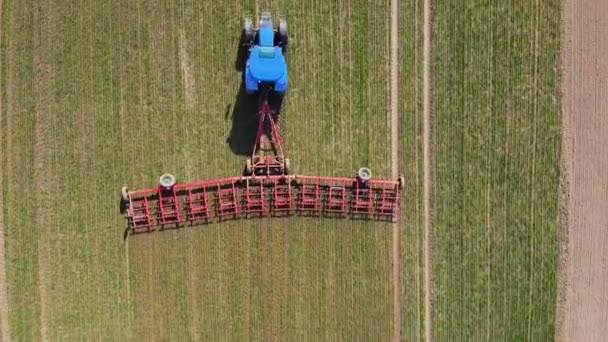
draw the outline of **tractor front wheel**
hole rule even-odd
[[[279,21],[278,27],[279,45],[283,50],[283,54],[285,54],[285,52],[288,42],[287,22],[284,18],[280,18]]]

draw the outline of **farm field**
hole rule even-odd
[[[468,1],[465,5],[443,0],[433,1],[434,10],[433,97],[435,141],[433,255],[433,340],[491,341],[552,340],[555,335],[556,276],[558,257],[559,110],[559,47],[560,1],[537,2]]]
[[[241,221],[133,236],[123,241],[125,221],[119,213],[120,186],[127,184],[132,189],[155,186],[160,173],[171,172],[183,181],[239,174],[251,143],[251,112],[239,94],[240,75],[234,65],[242,15],[267,8],[287,15],[291,40],[287,56],[290,73],[290,88],[281,122],[286,151],[297,174],[350,175],[363,165],[370,167],[375,175],[390,178],[390,129],[388,120],[389,2],[261,1],[235,1],[218,6],[211,1],[86,1],[76,7],[58,1],[40,2],[28,1],[4,2],[2,13],[0,110],[2,201],[10,337],[14,340],[90,340],[102,337],[113,340],[189,339],[194,340],[388,340],[392,330],[391,247],[391,224],[301,218]],[[401,126],[408,135],[400,140],[405,173],[418,169],[415,141],[415,84],[403,78],[406,114]],[[412,227],[412,235],[403,237],[405,287],[417,276],[419,239],[419,204],[414,200],[405,207],[418,215],[406,218],[404,232]],[[405,295],[404,304],[416,305],[403,313],[404,331],[420,328],[420,289]],[[414,46],[415,17],[402,13],[401,43]],[[419,199],[419,175],[408,180],[403,198]],[[407,54],[400,68],[414,72],[417,57]]]
[[[605,323],[608,312],[608,261],[606,257],[608,246],[608,170],[608,122],[606,118],[608,98],[596,95],[608,93],[608,63],[605,57],[608,51],[608,45],[605,38],[608,33],[608,29],[603,20],[608,14],[608,3],[601,0],[581,2],[567,0],[563,3],[562,70],[562,177],[560,198],[561,248],[557,328],[560,340],[588,341],[603,340],[608,334],[608,328]]]

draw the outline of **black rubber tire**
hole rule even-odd
[[[247,176],[248,174],[248,176],[252,174],[252,163],[251,159],[248,158],[246,161],[246,165],[245,170]]]
[[[253,21],[249,18],[244,18],[243,25],[243,30],[242,35],[243,33],[243,39],[245,43],[252,43],[254,38],[254,34]]]
[[[129,200],[128,194],[128,190],[126,186],[123,186],[121,190],[121,193],[122,199],[124,202],[128,202]]]
[[[284,173],[285,175],[289,174],[290,170],[290,162],[289,158],[286,158],[284,161]]]
[[[279,19],[278,27],[277,29],[277,33],[279,37],[279,45],[283,50],[283,54],[287,53],[286,52],[286,48],[288,43],[288,39],[287,22],[283,19]]]
[[[400,189],[404,187],[405,183],[405,179],[404,176],[400,176],[398,179],[398,184]]]

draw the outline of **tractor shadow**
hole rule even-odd
[[[243,72],[245,64],[247,57],[248,49],[245,45],[244,47],[245,40],[245,36],[244,31],[241,31],[241,34],[238,42],[237,49],[237,53],[235,61],[235,70],[238,72]]]
[[[257,94],[246,94],[244,83],[241,83],[232,110],[230,117],[232,122],[231,127],[227,141],[230,149],[234,154],[242,156],[249,155],[252,153],[256,138],[257,133],[258,117],[257,105],[258,101]]]
[[[231,151],[235,154],[241,156],[246,156],[251,154],[256,143],[257,132],[259,121],[259,109],[261,104],[260,99],[261,93],[247,94],[245,90],[244,80],[240,86],[234,103],[232,107],[232,113],[228,108],[227,113],[231,120],[231,128],[226,141]],[[271,108],[275,114],[274,117],[276,123],[278,121],[283,101],[283,97],[270,91],[267,96],[268,101]],[[266,124],[265,130],[269,136],[270,126]]]

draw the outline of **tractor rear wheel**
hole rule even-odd
[[[253,21],[251,18],[247,17],[245,19],[244,17],[243,28],[243,37],[244,43],[249,44],[253,43],[254,36]]]
[[[288,158],[287,157],[284,161],[284,174],[289,174],[290,170],[290,162]]]

